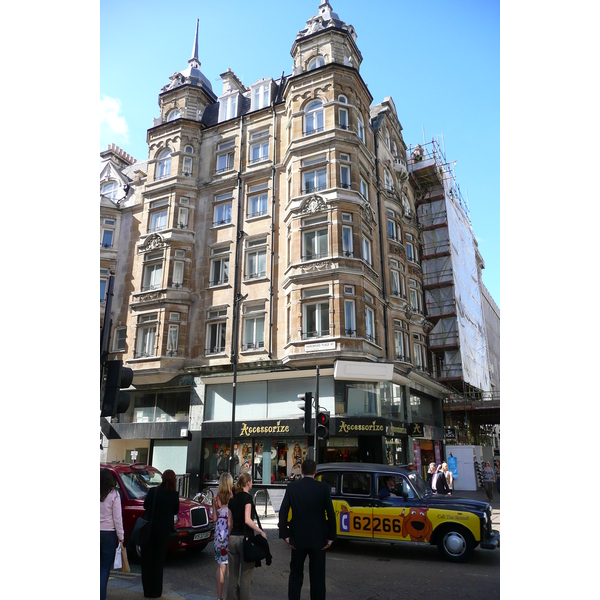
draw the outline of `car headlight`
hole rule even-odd
[[[175,515],[174,518],[174,525],[178,525],[177,524],[179,520],[179,519],[178,515]]]

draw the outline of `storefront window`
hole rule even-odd
[[[152,392],[139,392],[130,394],[130,406],[126,412],[118,416],[119,423],[143,423],[154,422],[155,418],[155,412],[156,394],[153,390]]]
[[[385,442],[386,444],[386,454],[387,464],[392,465],[403,465],[407,464],[406,456],[404,447],[400,438],[386,438]]]
[[[345,412],[347,416],[372,415],[381,416],[380,401],[380,391],[379,384],[371,383],[348,383],[346,386],[346,410]]]
[[[175,391],[173,392],[160,392],[157,394],[156,421],[159,422],[178,421],[187,420],[189,413],[190,399],[190,395],[189,391],[185,391],[179,392]]]
[[[288,440],[276,443],[277,453],[277,459],[271,463],[272,471],[272,481],[274,475],[274,480],[281,483],[301,477],[301,464],[307,456],[308,449],[305,440],[297,440],[287,441]]]
[[[301,465],[308,453],[307,439],[277,440],[273,439],[245,438],[235,441],[233,452],[234,470],[234,480],[242,473],[250,473],[255,483],[260,484],[264,482],[264,475],[265,469],[267,474],[267,483],[285,483],[301,476]],[[204,445],[204,481],[214,481],[218,479],[220,474],[229,471],[230,441],[223,439],[217,440],[205,440]]]
[[[404,420],[403,399],[404,398],[402,386],[388,382],[380,382],[381,406],[381,416]]]

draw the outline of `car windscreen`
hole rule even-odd
[[[162,481],[161,473],[154,471],[139,471],[131,472],[120,472],[120,478],[128,496],[133,499],[144,499],[146,496],[150,488],[159,486]]]
[[[417,473],[408,473],[407,477],[420,497],[433,493],[431,489],[423,478]]]

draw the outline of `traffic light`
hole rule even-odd
[[[316,421],[316,431],[318,438],[323,439],[329,439],[329,435],[330,413],[326,409],[320,408],[317,414]]]
[[[101,408],[101,417],[113,417],[120,413],[127,411],[130,402],[129,393],[120,390],[123,388],[129,388],[133,379],[133,371],[131,368],[123,367],[123,360],[112,360],[106,362],[106,377],[102,399]]]
[[[304,394],[299,394],[297,398],[304,401],[304,405],[299,405],[299,408],[304,411],[304,431],[307,435],[311,433],[312,409],[312,403],[313,397],[312,392],[307,392]]]

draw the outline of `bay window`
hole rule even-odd
[[[169,176],[171,171],[171,151],[168,149],[164,149],[158,156],[156,170],[156,174],[155,179],[161,179]]]
[[[303,172],[303,185],[304,193],[307,194],[327,188],[327,173],[326,166],[318,169]]]
[[[324,128],[324,119],[323,104],[321,100],[316,100],[310,103],[309,103],[305,110],[304,121],[304,135],[310,135],[314,133],[322,131]]]
[[[347,336],[356,337],[356,319],[355,304],[354,300],[344,300],[345,320],[345,335]]]

